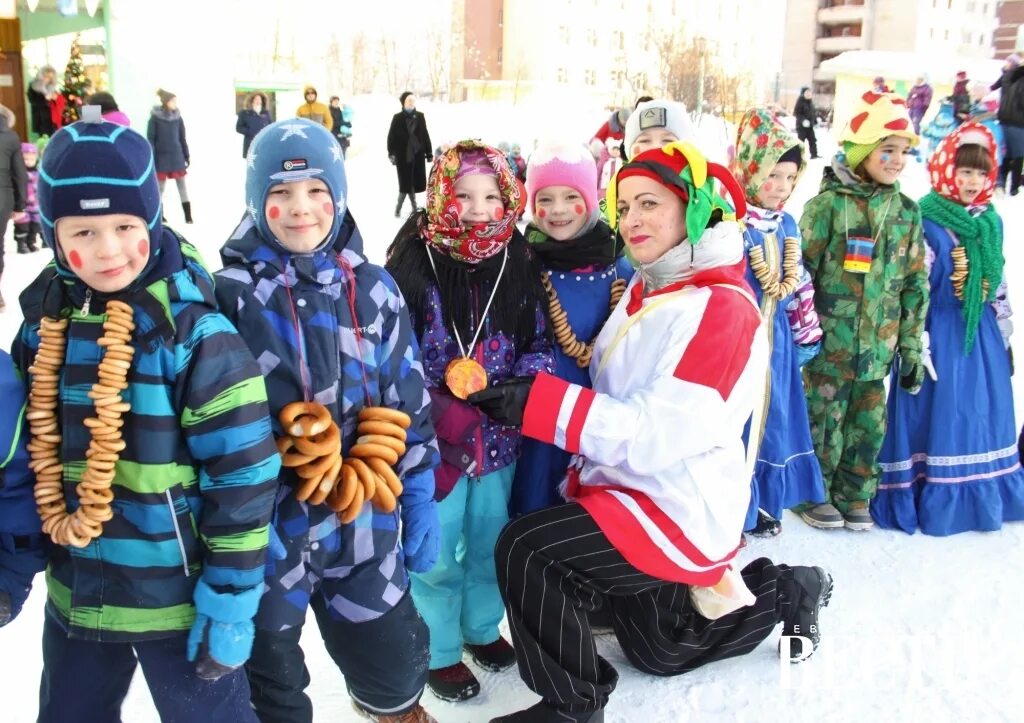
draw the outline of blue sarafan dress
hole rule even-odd
[[[559,270],[547,269],[551,283],[566,314],[568,322],[573,332],[580,341],[588,343],[594,339],[610,315],[609,301],[613,282],[618,278],[629,281],[635,272],[626,258],[620,257],[615,264],[604,267],[572,270]],[[557,488],[565,476],[572,455],[550,444],[524,437],[511,495],[510,513],[513,517],[565,502]],[[556,342],[554,346],[556,376],[573,384],[591,388],[589,367],[580,368],[575,358],[567,356]]]
[[[797,242],[796,267],[799,280],[795,291],[779,299],[766,293],[751,264],[751,252],[759,248],[773,280],[784,279],[784,251],[786,238],[800,239],[797,224],[788,213],[748,207],[747,227],[744,233],[744,244],[748,263],[747,280],[755,292],[768,333],[771,355],[764,400],[754,419],[760,441],[751,486],[751,499],[744,530],[755,528],[759,508],[776,519],[780,518],[783,510],[807,503],[821,503],[825,501],[823,478],[813,445],[800,368],[800,355],[806,355],[803,362],[812,357],[820,345],[822,334],[815,309],[811,279],[804,269]]]
[[[1024,519],[1024,475],[1019,458],[1008,354],[1003,334],[1009,335],[1009,308],[1005,298],[1005,286],[1000,287],[997,301],[984,307],[972,351],[965,355],[965,325],[961,301],[955,295],[950,276],[953,272],[951,250],[959,243],[949,230],[926,218],[923,223],[930,267],[931,299],[926,322],[938,382],[934,382],[926,375],[919,395],[908,395],[893,376],[888,403],[888,430],[880,456],[882,476],[877,495],[871,503],[871,514],[879,526],[912,533],[918,528],[928,535],[946,536],[970,530],[985,531],[998,530],[1004,521]]]

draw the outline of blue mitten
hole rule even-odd
[[[197,613],[195,621],[188,637],[187,660],[196,662],[197,675],[202,679],[215,680],[243,665],[251,654],[255,630],[252,620],[258,609],[263,592],[263,585],[242,592],[234,593],[228,592],[218,593],[201,579],[195,588],[194,599]]]
[[[411,504],[403,503],[401,509],[401,515],[403,530],[403,548],[407,567],[411,572],[422,573],[429,571],[436,563],[440,550],[440,541],[441,533],[439,516],[436,503],[432,498]]]
[[[819,341],[811,344],[795,345],[798,365],[801,369],[803,367],[820,352],[821,346],[821,342]]]

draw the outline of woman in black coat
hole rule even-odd
[[[803,87],[794,107],[794,112],[797,137],[801,142],[805,141],[809,144],[810,155],[812,159],[819,157],[817,152],[815,131],[816,117],[812,93],[809,87]]]
[[[416,96],[407,90],[400,95],[403,110],[393,116],[387,139],[387,148],[390,162],[396,167],[398,177],[399,193],[394,216],[399,217],[405,197],[409,197],[414,212],[417,208],[415,193],[424,192],[426,185],[426,164],[432,160],[432,146],[423,113],[415,110]]]
[[[161,103],[152,109],[147,130],[147,137],[153,149],[156,170],[161,196],[168,179],[173,179],[177,186],[186,223],[192,224],[191,206],[186,185],[185,178],[190,161],[189,149],[187,144],[184,125],[181,114],[176,105],[176,95],[162,89],[157,91]]]
[[[248,149],[253,139],[261,130],[272,122],[268,109],[267,97],[262,93],[252,93],[246,100],[245,107],[238,114],[236,125],[236,131],[243,135],[243,143],[242,152],[243,158],[247,157]]]

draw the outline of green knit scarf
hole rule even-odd
[[[953,232],[965,250],[968,261],[968,275],[964,285],[962,302],[965,325],[965,353],[969,354],[972,350],[984,305],[996,298],[997,289],[1002,279],[1004,260],[1002,249],[1002,229],[999,217],[991,203],[980,215],[972,216],[965,206],[944,197],[933,190],[919,202],[922,215]],[[982,293],[982,280],[988,280],[989,288],[987,296]]]

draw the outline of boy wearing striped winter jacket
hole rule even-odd
[[[386,463],[402,481],[397,508],[386,511],[356,495],[344,515],[300,492],[305,479],[295,467],[282,468],[266,574],[267,592],[260,604],[254,650],[246,667],[252,689],[252,703],[261,723],[312,723],[313,705],[304,690],[310,681],[299,639],[311,608],[328,653],[343,675],[353,706],[365,718],[378,722],[425,723],[433,720],[418,703],[427,678],[428,632],[410,597],[408,570],[423,572],[437,560],[440,535],[433,471],[439,458],[419,350],[406,304],[389,272],[367,261],[359,228],[347,206],[347,183],[341,147],[326,128],[302,118],[279,121],[263,129],[250,146],[246,184],[247,214],[220,252],[225,266],[217,275],[217,299],[245,339],[265,376],[275,432],[286,438],[278,415],[290,404],[311,399],[323,407],[340,430],[341,451],[346,460],[356,459],[358,414],[367,407],[385,407],[408,418],[403,452]]]
[[[30,384],[31,453],[37,476],[35,494],[43,530],[54,542],[46,578],[48,597],[43,635],[43,665],[39,721],[116,720],[138,660],[162,721],[254,721],[243,665],[251,650],[254,617],[262,594],[269,524],[280,461],[271,434],[264,381],[244,341],[216,307],[212,281],[194,248],[161,223],[160,196],[149,143],[136,132],[115,124],[78,122],[54,134],[41,165],[39,192],[43,236],[56,257],[20,297],[25,320],[12,352]]]

